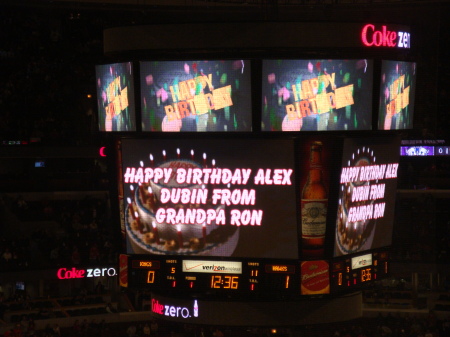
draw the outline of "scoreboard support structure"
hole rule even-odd
[[[186,299],[162,296],[153,292],[151,302],[151,312],[153,317],[180,323],[235,326],[295,326],[330,323],[346,321],[362,317],[362,296],[360,291],[334,298],[319,298],[300,301],[281,300],[265,301],[219,301],[199,300],[194,298]]]

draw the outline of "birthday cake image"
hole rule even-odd
[[[125,223],[128,241],[134,253],[143,254],[209,256],[231,256],[237,245],[239,237],[239,231],[238,227],[225,224],[221,221],[216,220],[216,215],[225,214],[225,205],[219,204],[213,204],[211,197],[213,185],[201,183],[194,179],[181,182],[177,178],[178,170],[191,173],[208,167],[211,168],[216,166],[214,159],[208,166],[205,152],[202,158],[196,159],[193,149],[183,157],[178,149],[171,157],[164,149],[159,159],[150,154],[151,169],[157,169],[161,172],[165,172],[164,179],[147,179],[129,185],[131,195],[126,199],[127,203],[125,215]],[[140,163],[141,167],[145,166],[142,159]],[[215,184],[213,188],[219,188]]]
[[[340,194],[338,208],[338,217],[336,229],[336,235],[337,249],[343,254],[347,254],[365,250],[371,247],[374,234],[375,222],[370,215],[372,213],[374,201],[368,199],[368,194],[370,190],[370,183],[367,181],[361,181],[359,178],[354,181],[352,181],[341,184]],[[348,167],[360,168],[364,166],[374,165],[377,162],[373,152],[369,147],[362,147],[355,150],[348,162]]]

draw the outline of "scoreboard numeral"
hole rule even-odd
[[[172,274],[176,273],[176,268],[175,267],[171,267],[171,269],[170,273]]]
[[[371,268],[365,268],[367,269],[362,269],[361,272],[361,282],[363,282],[370,281],[371,279]]]
[[[153,270],[151,270],[147,272],[147,283],[152,284],[154,283],[155,279],[155,271]]]

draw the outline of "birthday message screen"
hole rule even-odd
[[[160,140],[122,140],[122,170],[125,232],[129,253],[150,254],[286,258],[298,258],[298,254],[293,142],[289,140],[233,139],[226,140],[226,147],[220,139]]]

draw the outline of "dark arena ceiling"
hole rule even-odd
[[[10,6],[18,8],[42,8],[55,11],[72,11],[75,18],[87,11],[99,11],[108,13],[117,18],[117,25],[138,24],[152,24],[193,22],[246,21],[352,21],[370,20],[389,21],[399,23],[411,24],[417,16],[425,10],[432,8],[441,8],[449,4],[450,0],[76,0],[3,0],[1,6]]]

